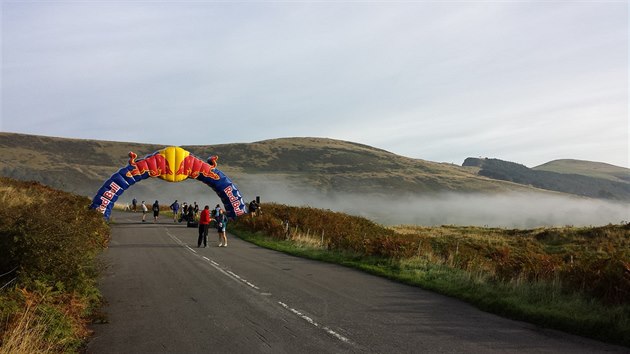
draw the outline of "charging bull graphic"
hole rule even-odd
[[[179,182],[189,178],[200,180],[214,190],[223,203],[228,217],[235,218],[248,212],[247,208],[235,184],[221,171],[216,168],[218,157],[213,156],[204,161],[179,147],[168,147],[138,160],[135,153],[129,151],[129,163],[111,176],[99,190],[94,198],[90,207],[98,210],[104,214],[105,219],[109,219],[113,205],[123,192],[135,183],[150,177],[156,177],[171,182]]]

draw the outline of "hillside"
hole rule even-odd
[[[259,195],[263,202],[275,202],[299,206],[305,205],[363,216],[385,224],[406,224],[439,225],[443,224],[530,227],[546,225],[597,225],[629,219],[624,205],[613,205],[538,188],[535,182],[522,184],[517,180],[500,180],[478,173],[481,167],[465,167],[400,156],[381,149],[350,142],[319,138],[282,138],[251,143],[181,146],[204,160],[211,155],[219,155],[218,167],[236,183],[246,203]],[[128,151],[134,151],[140,159],[167,146],[161,145],[59,138],[7,133],[0,133],[0,175],[23,180],[34,180],[55,188],[92,198],[110,176],[128,163]],[[151,178],[136,184],[122,195],[118,202],[129,203],[134,198],[168,205],[174,200],[213,205],[219,202],[215,193],[204,184],[190,179],[177,184]]]
[[[486,177],[528,185],[538,188],[594,198],[599,198],[626,201],[630,200],[630,182],[627,169],[605,164],[573,160],[558,160],[532,169],[520,164],[494,159],[467,158],[462,166],[470,166],[479,168],[478,174]]]
[[[569,159],[564,159],[560,160],[555,160],[532,168],[533,170],[542,171],[546,171],[567,174],[573,174],[605,179],[618,182],[630,183],[630,169],[604,163]]]
[[[382,150],[354,143],[329,139],[313,138],[284,138],[245,144],[228,144],[201,146],[181,146],[199,157],[219,155],[219,167],[244,189],[267,180],[272,184],[279,184],[291,190],[314,190],[321,193],[368,193],[372,194],[407,193],[432,193],[445,191],[468,192],[500,192],[532,189],[475,175],[468,170],[458,166],[402,157]],[[36,180],[53,187],[91,197],[109,176],[128,162],[127,152],[134,151],[140,158],[164,147],[159,145],[57,138],[8,133],[0,133],[0,175],[25,180]]]

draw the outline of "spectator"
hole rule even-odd
[[[142,222],[146,222],[145,217],[146,219],[146,214],[148,211],[148,209],[145,203],[145,201],[142,201],[141,205],[143,214],[142,217]]]
[[[158,200],[156,200],[152,207],[154,218],[154,223],[157,222],[158,222],[160,207]]]
[[[226,228],[228,220],[223,210],[220,210],[219,214],[216,218],[217,225],[217,229],[219,237],[220,242],[219,243],[219,247],[227,247]]]
[[[255,200],[252,200],[249,205],[249,211],[252,217],[257,216],[258,216],[259,205],[258,204]]]
[[[210,222],[210,214],[209,207],[210,206],[206,205],[200,215],[199,223],[198,227],[199,229],[198,246],[196,247],[200,248],[203,240],[204,249],[207,246],[207,240],[208,230]]]
[[[173,221],[176,222],[177,222],[178,216],[179,207],[180,207],[177,200],[175,200],[170,206],[170,208],[173,212]]]
[[[194,203],[194,207],[193,207],[195,219],[198,219],[199,209],[199,205],[198,207],[196,200]]]

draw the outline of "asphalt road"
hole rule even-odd
[[[209,248],[196,248],[197,230],[163,220],[157,224],[140,222],[140,214],[114,213],[111,244],[102,257],[107,266],[99,286],[109,304],[104,309],[108,316],[108,323],[93,325],[94,335],[87,348],[88,353],[405,353],[573,353],[630,352],[629,348],[618,347],[488,314],[457,300],[339,266],[302,259],[257,247],[229,235],[228,248],[217,247],[218,238],[211,228]]]

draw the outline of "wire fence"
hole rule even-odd
[[[0,279],[5,278],[3,277],[8,277],[15,274],[18,268],[17,265],[16,267],[9,271],[3,274],[0,274]],[[14,277],[0,287],[0,291],[4,290],[6,288],[11,284],[17,280],[17,276],[14,276]]]

